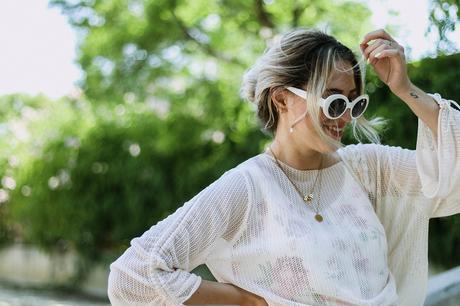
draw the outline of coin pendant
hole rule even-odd
[[[317,213],[315,216],[316,221],[321,222],[323,221],[323,219],[322,215],[321,215]]]

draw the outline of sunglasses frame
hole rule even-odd
[[[318,105],[322,107],[323,112],[326,117],[330,119],[337,119],[344,115],[347,109],[351,109],[350,115],[352,119],[356,119],[362,116],[366,110],[369,104],[369,95],[365,94],[359,96],[352,101],[348,101],[350,100],[345,95],[339,94],[333,94],[324,99],[322,96],[319,102],[318,100]],[[334,117],[329,114],[329,108],[331,103],[338,98],[342,99],[346,102],[346,106],[343,112],[339,116]],[[352,115],[353,111],[352,110],[355,105],[362,99],[366,99],[366,105],[361,113],[356,117]],[[288,90],[301,98],[306,99],[307,92],[301,89],[294,87],[284,87]]]

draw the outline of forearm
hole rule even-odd
[[[436,101],[422,90],[413,84],[411,83],[409,87],[401,92],[396,94],[400,99],[402,99],[417,116],[419,118],[429,127],[435,137],[437,136],[438,118],[439,111],[439,107]]]
[[[200,286],[188,300],[184,302],[185,305],[208,304],[240,305],[244,299],[244,290],[230,284],[214,282],[212,281],[202,280]]]

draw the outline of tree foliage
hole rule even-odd
[[[457,26],[460,16],[460,0],[432,0],[430,8],[430,23],[429,31],[433,30],[437,31],[439,37],[437,47],[439,53],[452,53],[458,51],[458,47],[456,47],[454,42],[453,42],[448,38],[448,34],[456,30]]]
[[[280,32],[294,26],[318,26],[326,28],[344,42],[357,47],[359,38],[368,29],[369,10],[358,2],[313,0],[294,1],[230,0],[196,1],[172,0],[115,0],[111,1],[89,0],[72,1],[54,0],[68,15],[72,23],[83,33],[78,60],[86,75],[82,83],[85,93],[91,100],[118,103],[127,98],[142,101],[154,97],[163,98],[183,104],[190,104],[190,99],[209,100],[223,92],[236,96],[242,72],[253,63],[254,58],[262,52],[270,40]],[[208,82],[210,86],[205,87],[203,81]],[[229,99],[234,105],[235,98]],[[197,91],[196,86],[204,87]]]

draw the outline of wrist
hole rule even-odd
[[[394,94],[400,98],[400,99],[404,99],[404,97],[410,96],[410,92],[414,91],[416,88],[416,86],[409,80],[403,85],[398,87],[393,90],[392,89],[393,94]]]

